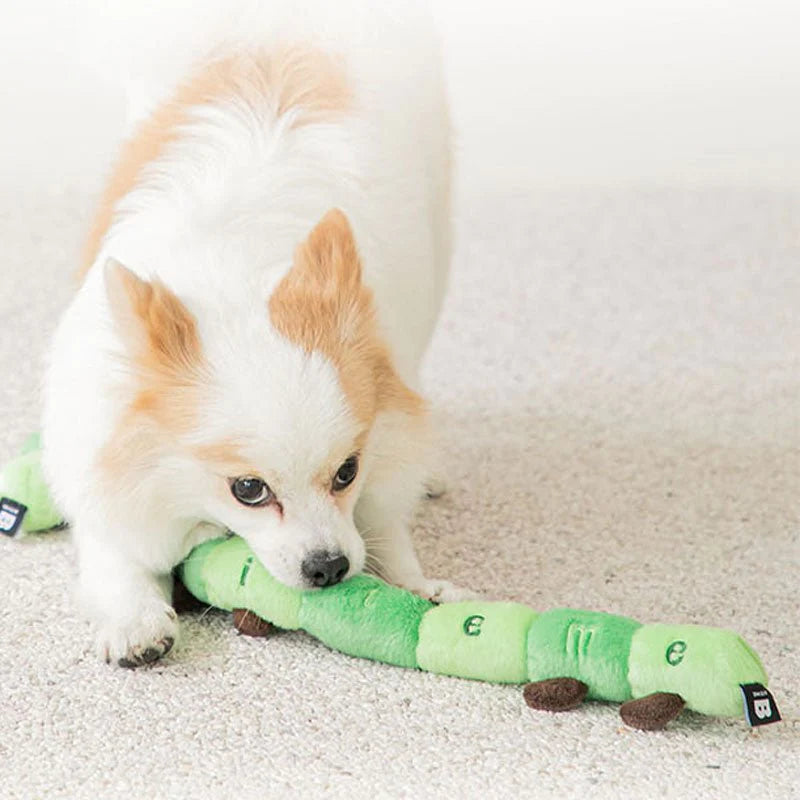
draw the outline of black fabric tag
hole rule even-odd
[[[747,722],[753,727],[777,722],[782,719],[774,699],[769,690],[759,683],[740,684],[744,703],[744,711]]]
[[[9,498],[4,497],[0,499],[0,533],[13,537],[16,533],[21,525],[25,514],[28,510],[26,506]]]

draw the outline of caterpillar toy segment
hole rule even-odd
[[[757,683],[766,686],[767,676],[759,659],[749,646],[735,633],[727,630],[693,625],[674,625],[654,624],[640,627],[634,634],[631,644],[628,677],[634,697],[641,697],[657,691],[679,694],[689,709],[705,714],[724,716],[736,716],[742,712],[741,684]]]
[[[11,501],[7,508],[0,509],[0,531],[12,535],[21,532],[31,532],[49,530],[59,526],[63,519],[51,499],[42,473],[39,438],[33,435],[24,445],[22,454],[7,464],[0,475],[0,497]],[[15,519],[16,514],[21,518]]]
[[[294,630],[300,628],[299,620],[302,592],[282,584],[270,575],[257,559],[243,539],[234,536],[210,540],[196,547],[179,566],[176,571],[179,578],[190,593],[205,603],[225,610],[246,609],[281,628]]]
[[[25,455],[32,452],[40,454],[41,453],[42,445],[41,435],[38,433],[33,433],[28,435],[28,436],[23,443],[20,449],[20,455]]]
[[[629,655],[632,637],[641,624],[631,619],[606,613],[568,609],[557,609],[540,614],[530,628],[527,638],[527,680],[534,681],[553,678],[574,678],[587,684],[588,699],[601,699],[622,702],[633,697],[627,675]]]
[[[357,575],[347,581],[319,591],[310,591],[303,594],[299,617],[302,628],[332,648],[355,656],[368,658],[403,667],[418,667],[418,638],[422,621],[432,613],[433,603],[368,575]]]
[[[529,607],[513,603],[465,602],[440,605],[427,612],[421,621],[417,657],[419,667],[427,671],[466,678],[503,683],[523,683],[526,679],[526,639],[530,626],[539,615]]]

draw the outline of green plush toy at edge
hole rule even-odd
[[[0,532],[8,534],[16,531],[11,529],[19,523],[19,530],[25,532],[51,529],[60,525],[62,517],[54,506],[41,471],[40,448],[40,437],[35,433],[26,440],[18,457],[7,464],[0,475],[0,496],[24,504],[25,512],[19,521],[14,512],[4,506],[0,508]]]
[[[198,600],[225,610],[244,610],[282,629],[303,629],[330,647],[350,655],[446,675],[498,683],[525,684],[524,698],[532,708],[554,711],[576,708],[585,698],[623,703],[621,713],[627,724],[644,729],[661,728],[685,707],[705,715],[736,716],[744,712],[751,725],[779,721],[780,715],[766,686],[768,677],[757,655],[734,631],[695,625],[642,624],[629,618],[599,612],[562,609],[539,613],[519,603],[475,601],[438,605],[365,574],[324,589],[303,591],[281,584],[268,573],[242,539],[233,535],[199,544],[176,570],[176,575]],[[0,478],[0,494],[25,507],[23,531],[54,528],[61,520],[47,493],[39,465],[38,441],[30,440],[26,452],[6,467]]]

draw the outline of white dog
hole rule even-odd
[[[424,578],[409,536],[409,523],[426,481],[426,405],[418,393],[417,371],[443,299],[450,254],[448,125],[436,39],[424,16],[404,11],[402,17],[363,8],[346,20],[339,4],[321,4],[316,17],[242,15],[209,57],[193,66],[141,123],[122,151],[91,232],[82,283],[54,336],[46,378],[44,419],[45,471],[57,501],[73,524],[79,559],[81,595],[98,629],[98,646],[104,658],[127,667],[154,660],[169,650],[179,633],[170,600],[171,570],[199,542],[231,530],[243,536],[277,579],[300,588],[329,585],[366,568],[399,585],[440,601],[462,596],[450,583]]]

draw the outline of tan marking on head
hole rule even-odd
[[[241,448],[238,442],[231,440],[222,440],[220,441],[194,447],[192,451],[195,456],[199,459],[212,462],[246,463],[241,453]]]
[[[107,183],[85,244],[78,279],[82,280],[95,261],[112,222],[118,202],[139,183],[147,166],[162,156],[168,145],[180,137],[182,127],[190,120],[192,108],[226,99],[257,109],[271,110],[276,118],[296,110],[293,127],[324,121],[350,109],[352,99],[343,64],[337,56],[305,46],[284,46],[270,52],[246,52],[213,59],[196,70],[176,90],[173,96],[155,109],[124,144],[111,176]]]
[[[338,208],[328,212],[312,231],[307,240],[297,248],[293,266],[274,291],[268,303],[271,322],[281,334],[308,352],[319,351],[332,362],[338,371],[340,383],[356,418],[368,428],[380,410],[399,410],[415,416],[424,413],[424,401],[404,384],[394,369],[389,351],[379,335],[372,293],[361,281],[361,266],[353,234],[346,216]]]
[[[132,374],[133,398],[100,457],[100,465],[114,473],[128,461],[133,461],[131,450],[143,457],[167,434],[174,437],[191,430],[196,421],[202,394],[206,367],[195,319],[173,292],[159,281],[146,282],[120,264],[111,260],[106,265],[105,278],[112,317],[126,352],[126,358]]]
[[[237,477],[247,475],[260,475],[259,471],[252,466],[243,455],[240,443],[233,440],[223,440],[216,442],[196,446],[191,449],[191,454],[196,458],[210,465],[214,471],[229,477]]]

